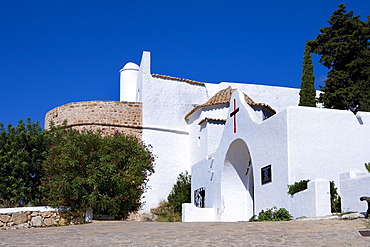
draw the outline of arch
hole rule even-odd
[[[249,150],[245,142],[238,138],[237,140],[233,141],[228,150],[225,159],[222,171],[221,184],[221,221],[248,221],[254,214],[254,178],[252,160]]]

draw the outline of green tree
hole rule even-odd
[[[319,62],[329,69],[325,85],[320,89],[324,92],[320,96],[319,101],[324,103],[325,108],[348,109],[354,112],[360,111],[370,111],[370,105],[370,31],[370,20],[366,21],[359,20],[359,16],[354,16],[352,11],[347,12],[345,4],[340,4],[338,9],[334,11],[329,21],[330,27],[325,27],[320,29],[320,34],[312,41],[308,43],[312,52],[321,56]]]
[[[180,213],[181,216],[182,210],[182,204],[185,203],[190,203],[191,201],[191,177],[186,170],[185,173],[181,173],[177,178],[176,182],[173,186],[171,192],[168,196],[167,199],[170,204],[173,208],[174,212]]]
[[[119,219],[127,217],[128,213],[137,211],[141,205],[140,199],[145,190],[149,175],[154,172],[153,166],[154,159],[152,154],[148,148],[140,144],[136,138],[118,133],[111,136],[102,136],[100,132],[78,131],[70,129],[51,127],[51,133],[53,137],[51,147],[43,165],[46,176],[43,186],[46,190],[47,203],[52,206],[68,208],[73,212],[82,213],[88,208],[92,208],[94,213],[111,215]]]
[[[315,107],[316,105],[316,92],[314,84],[315,76],[314,78],[312,59],[311,53],[307,44],[305,46],[303,62],[303,68],[301,81],[301,85],[299,106],[304,106]]]
[[[191,177],[186,170],[185,172],[178,175],[176,183],[173,186],[171,191],[167,198],[167,201],[161,201],[158,207],[151,209],[151,213],[157,216],[156,221],[165,222],[176,222],[182,220],[182,203],[191,203]]]
[[[334,213],[340,213],[341,211],[341,198],[338,193],[337,188],[336,189],[334,181],[330,181],[330,192],[331,208],[331,212]]]
[[[42,171],[42,163],[47,152],[49,140],[49,136],[47,132],[42,130],[39,122],[31,122],[31,118],[27,118],[26,123],[21,119],[15,128],[9,123],[6,130],[1,122],[0,125],[0,204],[4,207],[8,207],[25,206],[29,204],[40,205],[42,197],[42,192],[40,189],[40,180],[43,176]]]

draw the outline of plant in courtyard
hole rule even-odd
[[[314,85],[314,81],[315,79],[313,70],[312,57],[307,44],[305,46],[303,64],[301,83],[299,106],[304,106],[315,107],[316,105],[316,90]]]
[[[167,198],[168,202],[172,205],[174,212],[180,213],[181,216],[182,210],[182,204],[185,203],[190,203],[191,201],[191,177],[186,170],[185,172],[180,174],[177,178],[176,182],[173,186],[171,191]]]
[[[302,180],[298,182],[296,182],[292,185],[288,185],[288,194],[293,195],[297,193],[307,189],[307,185],[310,180],[309,179],[307,180]]]
[[[178,175],[176,183],[173,186],[171,192],[168,196],[166,201],[162,201],[157,208],[151,209],[151,213],[152,213],[158,217],[157,221],[181,221],[182,211],[182,203],[191,203],[191,177],[186,170],[185,172]]]
[[[364,164],[366,169],[367,169],[368,172],[370,172],[370,163],[366,163]]]
[[[249,221],[251,222],[256,221],[289,221],[292,219],[292,215],[290,215],[289,211],[284,208],[277,209],[277,207],[275,206],[270,209],[266,209],[266,211],[262,210],[261,211],[258,216],[254,215]]]
[[[153,167],[153,156],[147,147],[140,144],[136,138],[118,133],[111,136],[103,136],[98,132],[83,131],[79,132],[75,130],[51,126],[52,143],[43,166],[46,175],[43,185],[46,191],[46,204],[53,206],[67,208],[74,212],[80,213],[91,207],[95,213],[110,215],[120,219],[127,217],[128,213],[137,211],[141,207],[140,198],[146,187],[146,183],[150,174],[154,172]]]
[[[341,198],[338,194],[337,189],[335,186],[335,185],[334,181],[330,181],[330,194],[331,208],[331,212],[334,213],[340,213],[341,211]]]
[[[42,197],[42,192],[40,189],[40,179],[43,177],[41,165],[45,158],[49,141],[49,136],[47,132],[42,130],[39,122],[31,122],[31,118],[27,118],[26,123],[22,120],[14,127],[9,123],[6,130],[1,122],[0,125],[0,207],[11,207],[26,206],[30,204],[35,205],[40,205],[40,201]]]

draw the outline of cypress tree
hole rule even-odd
[[[353,11],[346,11],[346,6],[342,3],[337,10],[333,12],[328,23],[331,25],[320,29],[320,34],[312,41],[308,43],[312,52],[321,56],[320,63],[329,69],[325,85],[321,89],[323,93],[320,96],[319,101],[323,103],[325,107],[329,108],[350,110],[354,112],[361,111],[370,111],[370,21],[361,21],[358,16],[354,16]]]
[[[299,106],[306,106],[315,107],[316,105],[316,91],[314,85],[314,80],[315,78],[313,73],[313,69],[312,58],[308,45],[306,44],[305,46],[303,62],[303,68],[302,72],[301,85]]]

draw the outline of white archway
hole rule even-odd
[[[222,172],[221,185],[221,221],[248,221],[254,214],[254,182],[253,169],[251,157],[248,147],[243,140],[239,139],[233,141],[228,150],[226,155]]]

